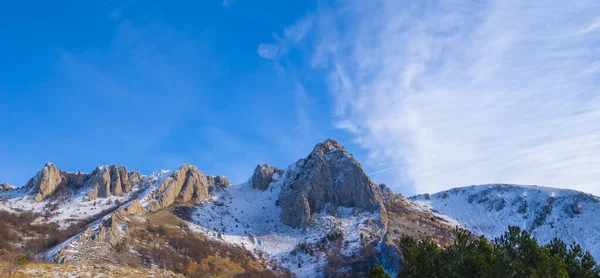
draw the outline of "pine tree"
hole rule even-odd
[[[455,240],[449,247],[443,248],[428,240],[419,241],[411,237],[402,237],[397,243],[400,248],[404,262],[404,268],[398,277],[554,277],[558,278],[571,277],[600,278],[600,270],[590,253],[584,252],[580,246],[576,244],[567,245],[559,239],[555,239],[544,246],[540,246],[535,239],[526,231],[522,231],[517,227],[509,227],[508,231],[491,243],[483,237],[477,238],[467,231],[459,229],[454,230]]]
[[[373,268],[370,270],[368,274],[368,278],[391,278],[391,275],[385,273],[385,271],[380,265],[376,264],[375,264]]]

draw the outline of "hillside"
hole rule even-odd
[[[583,249],[588,251],[596,258],[600,258],[600,224],[597,220],[600,213],[600,198],[577,191],[537,186],[514,185],[504,184],[492,184],[486,185],[462,187],[440,192],[435,194],[423,194],[409,198],[421,205],[449,218],[450,221],[455,221],[475,233],[493,239],[504,233],[509,225],[516,226],[528,231],[542,244],[549,243],[555,236],[567,243],[575,242],[581,245]]]

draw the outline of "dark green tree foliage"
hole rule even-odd
[[[392,277],[388,274],[386,274],[384,270],[380,265],[376,264],[375,264],[373,268],[373,269],[370,270],[368,274],[368,278],[390,278]]]
[[[468,231],[460,229],[455,230],[456,238],[452,245],[442,248],[429,240],[419,241],[410,237],[402,237],[398,243],[404,260],[404,268],[398,277],[587,277],[600,277],[600,270],[589,252],[584,252],[580,246],[576,244],[568,245],[556,238],[545,246],[540,246],[530,234],[517,227],[509,227],[508,231],[503,235],[490,243],[483,237],[478,238]]]

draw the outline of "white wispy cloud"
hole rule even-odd
[[[264,59],[273,60],[286,53],[289,47],[300,42],[306,35],[312,27],[313,20],[311,15],[309,15],[301,18],[288,27],[283,30],[283,36],[276,33],[273,34],[274,42],[260,44],[257,50],[258,55]]]
[[[287,28],[284,29],[284,40],[289,40],[296,43],[303,39],[311,28],[312,26],[312,16],[304,16],[298,20],[293,24]]]
[[[586,26],[577,34],[582,35],[592,32],[599,31],[600,31],[600,17],[597,17]]]
[[[315,68],[325,68],[329,73],[327,79],[328,89],[336,104],[334,108],[334,125],[350,131],[358,142],[370,152],[369,160],[394,171],[397,180],[411,179],[415,192],[433,192],[456,186],[498,182],[545,185],[570,188],[600,194],[600,29],[597,16],[600,12],[600,1],[527,1],[511,0],[479,1],[405,1],[385,0],[344,2],[319,8],[312,19],[317,28],[317,40],[310,63]],[[395,187],[402,191],[411,189]]]
[[[263,58],[266,59],[273,59],[277,57],[278,56],[279,48],[280,48],[278,45],[274,44],[262,43],[264,44],[260,44],[257,50],[258,55]]]
[[[395,170],[402,170],[402,168],[392,167],[389,168],[381,169],[374,172],[367,173],[369,174],[367,175],[372,176],[377,175],[383,173],[384,173]]]

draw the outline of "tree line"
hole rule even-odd
[[[475,237],[471,232],[461,229],[455,229],[455,240],[451,245],[444,248],[428,240],[418,240],[412,237],[404,236],[397,242],[402,254],[404,265],[397,277],[562,277],[600,277],[600,270],[591,254],[582,250],[580,245],[574,243],[568,245],[559,239],[555,238],[546,245],[539,245],[536,240],[528,232],[512,225],[503,235],[490,242],[483,237]],[[381,273],[381,268],[377,268],[377,274]],[[369,277],[386,277],[377,275]]]

